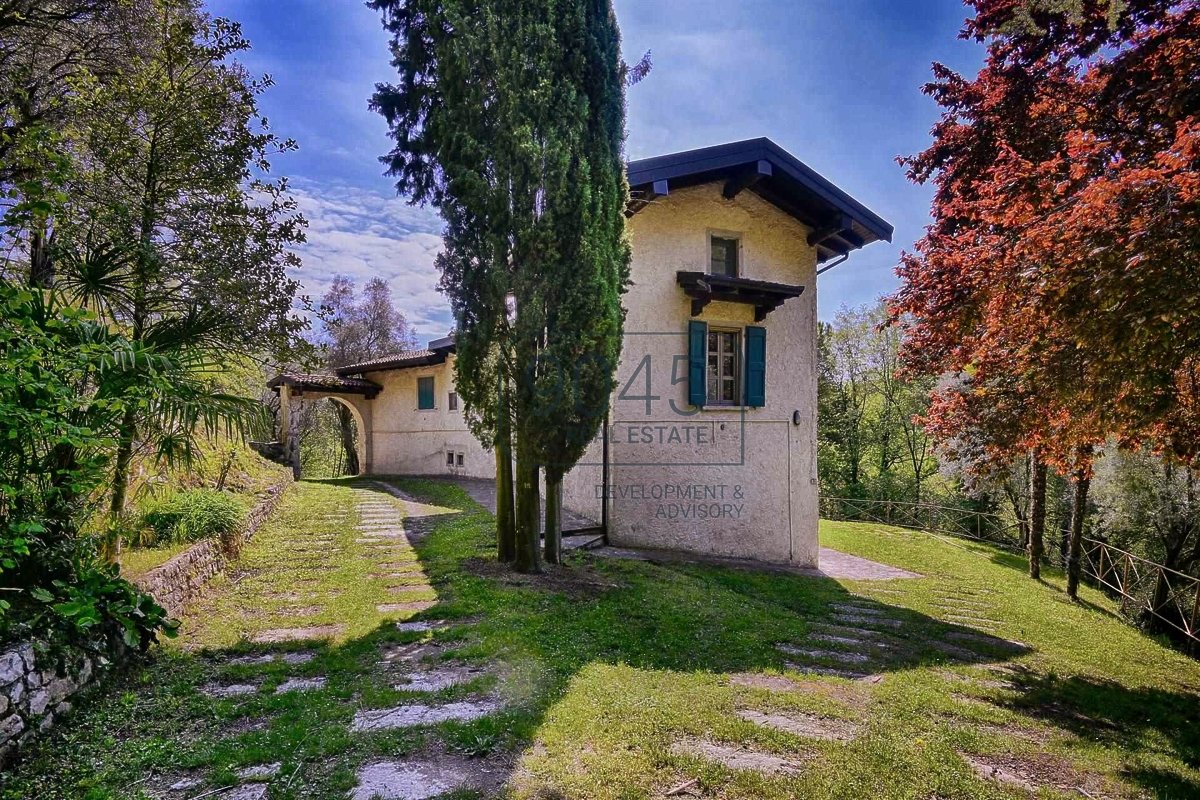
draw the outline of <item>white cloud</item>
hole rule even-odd
[[[411,206],[397,197],[343,184],[319,183],[304,179],[295,179],[290,183],[300,211],[309,221],[307,242],[298,249],[304,263],[297,276],[303,284],[305,293],[317,301],[324,295],[335,275],[348,275],[360,286],[373,277],[383,277],[391,287],[395,303],[418,333],[419,341],[443,336],[453,325],[447,301],[435,288],[439,277],[433,261],[442,247],[442,222],[432,209]]]

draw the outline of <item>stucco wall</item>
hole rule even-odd
[[[373,456],[369,472],[376,474],[452,474],[466,477],[493,478],[495,473],[494,455],[486,451],[468,429],[463,416],[461,400],[457,411],[448,410],[448,393],[455,391],[453,366],[454,358],[452,354],[445,364],[367,373],[363,377],[382,386],[382,391],[371,402],[372,448]],[[435,405],[434,410],[418,410],[418,377],[433,376]],[[447,465],[448,452],[464,454],[463,467]]]
[[[625,297],[627,333],[611,415],[611,541],[618,544],[668,548],[811,565],[817,563],[815,250],[806,244],[807,228],[747,190],[730,202],[722,197],[720,183],[676,191],[657,200],[631,218],[633,286]],[[690,302],[676,283],[677,270],[707,271],[711,231],[737,234],[741,238],[740,276],[806,287],[804,294],[775,310],[761,324],[767,331],[766,403],[763,408],[694,410],[687,402],[686,362]],[[584,465],[564,482],[564,505],[581,510],[597,508],[598,467]],[[740,329],[754,323],[752,306],[713,302],[698,317],[710,325]],[[599,462],[598,445],[584,461]],[[793,424],[793,413],[799,411],[800,425]]]

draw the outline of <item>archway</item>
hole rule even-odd
[[[382,388],[370,381],[321,375],[302,375],[284,373],[271,380],[268,386],[279,393],[279,442],[286,461],[292,468],[294,476],[298,479],[301,471],[300,434],[302,410],[314,401],[327,399],[332,400],[338,409],[349,415],[357,433],[354,444],[358,470],[354,474],[369,474],[373,471],[372,413],[372,400]]]
[[[368,462],[366,445],[368,434],[362,415],[357,407],[345,398],[335,395],[329,395],[327,399],[333,403],[349,420],[349,429],[343,428],[342,435],[342,445],[348,452],[353,448],[353,458],[348,463],[348,473],[354,475],[361,475],[368,472],[367,466]],[[341,413],[338,418],[344,425],[346,421]]]

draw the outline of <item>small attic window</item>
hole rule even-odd
[[[710,234],[710,274],[731,277],[737,277],[739,272],[739,258],[740,240],[734,236]]]

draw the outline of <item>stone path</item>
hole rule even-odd
[[[410,620],[411,616],[436,606],[437,597],[413,546],[428,532],[435,517],[458,511],[421,503],[388,484],[376,482],[353,487],[353,509],[321,516],[329,524],[350,527],[352,536],[325,534],[289,539],[279,566],[282,575],[289,570],[314,569],[314,559],[330,558],[330,565],[352,559],[364,559],[372,586],[392,599],[374,606],[379,615],[396,617],[395,630],[412,638],[407,643],[385,645],[379,654],[376,671],[408,698],[392,706],[359,708],[349,723],[351,733],[370,737],[378,732],[454,721],[467,722],[492,714],[504,706],[494,684],[494,669],[454,658],[452,649],[437,639],[447,633],[457,639],[472,621]],[[348,796],[364,800],[421,800],[460,790],[491,792],[502,785],[512,766],[492,759],[466,759],[446,750],[427,749],[404,758],[366,763],[357,771],[357,785]],[[226,703],[252,703],[258,696],[319,692],[329,687],[329,677],[320,673],[320,654],[317,650],[289,650],[210,658],[215,668],[236,670],[228,679],[212,681],[198,688],[203,694]],[[271,615],[298,622],[321,615],[336,590],[309,591],[309,580],[297,578],[285,591],[264,591],[260,596],[280,609]],[[282,760],[235,769],[237,783],[212,795],[220,800],[265,800],[274,781],[281,780]],[[264,628],[249,638],[253,643],[266,646],[343,637],[348,625],[339,623]],[[194,797],[205,784],[201,775],[173,776],[161,784],[162,797],[172,800]],[[256,601],[252,591],[238,603],[252,608]],[[277,676],[282,669],[287,676],[272,678],[258,671],[271,669]],[[354,545],[334,546],[335,542],[352,540]]]

